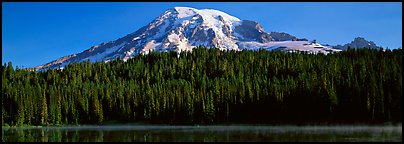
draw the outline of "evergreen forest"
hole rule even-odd
[[[356,123],[372,123],[401,122],[402,84],[402,49],[387,50],[367,49],[354,49],[326,55],[322,54],[316,54],[262,50],[256,51],[221,51],[214,48],[199,47],[190,52],[183,52],[179,54],[175,52],[153,52],[147,55],[138,55],[125,62],[117,59],[107,63],[101,62],[83,62],[71,64],[62,69],[39,71],[31,71],[12,66],[11,61],[2,65],[2,125],[16,126],[27,125],[52,125],[103,124],[113,121],[124,123],[146,122],[156,124],[225,124],[232,123],[287,124],[299,124],[322,123],[327,124]]]

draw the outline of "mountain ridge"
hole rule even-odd
[[[160,15],[149,23],[134,32],[130,33],[125,36],[112,41],[101,43],[79,53],[65,56],[45,64],[33,68],[38,69],[47,69],[62,68],[71,63],[90,60],[92,62],[107,62],[114,59],[119,58],[125,61],[138,54],[147,54],[151,51],[163,52],[174,51],[178,52],[187,51],[192,51],[193,47],[200,46],[213,47],[222,50],[256,50],[260,49],[288,51],[305,51],[311,53],[322,53],[326,54],[343,50],[343,49],[324,46],[316,42],[310,42],[305,38],[299,38],[284,32],[266,32],[262,26],[257,21],[249,20],[241,20],[233,16],[218,10],[210,9],[198,9],[187,7],[175,7],[166,10]]]
[[[337,49],[347,50],[349,48],[357,49],[364,48],[379,49],[383,47],[381,47],[376,45],[373,41],[369,41],[362,37],[355,37],[357,38],[353,38],[355,39],[349,43],[343,44],[345,45],[338,45],[333,47]]]

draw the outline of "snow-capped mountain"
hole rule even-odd
[[[151,51],[157,51],[161,52],[172,51],[182,52],[183,51],[191,51],[194,47],[199,45],[218,48],[222,50],[241,50],[246,49],[251,50],[255,50],[263,48],[269,50],[302,51],[306,51],[316,53],[325,53],[341,51],[327,46],[322,46],[317,43],[310,43],[305,39],[299,39],[289,34],[275,32],[267,33],[257,21],[241,20],[235,17],[220,11],[211,9],[204,9],[200,10],[188,7],[175,7],[167,10],[147,25],[134,32],[116,40],[96,45],[80,53],[66,56],[46,64],[35,67],[37,69],[51,69],[60,67],[62,68],[70,63],[77,62],[88,61],[95,62],[108,61],[119,57],[126,61],[135,55],[140,54],[147,54]]]
[[[369,48],[374,49],[378,49],[382,48],[378,46],[372,41],[369,41],[364,38],[360,37],[356,37],[351,43],[348,43],[342,46],[343,45],[339,45],[332,47],[334,48],[343,50],[347,50],[348,48],[349,47],[354,49],[361,48]]]

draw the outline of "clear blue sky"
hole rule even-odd
[[[259,22],[267,32],[275,31],[286,32],[301,38],[315,39],[324,44],[336,45],[351,42],[355,37],[360,36],[372,41],[383,47],[394,48],[402,47],[402,2],[390,2],[382,3],[378,2],[362,3],[347,2],[343,3],[320,2],[314,3],[305,2],[301,3],[293,2],[284,3],[274,2],[247,2],[229,3],[209,2],[205,3],[199,2],[157,2],[143,3],[137,2],[120,3],[105,2],[93,3],[72,2],[64,3],[36,3],[6,3],[2,2],[2,63],[11,61],[14,66],[25,67],[33,67],[46,63],[64,56],[84,51],[94,45],[117,39],[135,31],[153,20],[166,10],[175,6],[185,6],[199,9],[210,8],[219,10],[244,20],[254,20]]]

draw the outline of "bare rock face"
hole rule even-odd
[[[372,41],[368,41],[365,39],[361,37],[357,37],[350,43],[348,43],[342,46],[343,45],[340,45],[334,46],[334,48],[343,50],[347,50],[349,48],[356,49],[367,48],[374,49],[378,49],[382,48],[378,46]]]
[[[214,46],[213,42],[214,36],[215,38],[215,33],[212,29],[204,30],[204,27],[202,25],[198,25],[193,31],[192,35],[188,38],[191,39],[191,45],[196,45],[200,44],[205,46],[212,47]]]
[[[243,40],[256,41],[263,43],[268,42],[270,42],[272,38],[271,37],[268,33],[266,33],[259,23],[255,22],[257,21],[243,20],[241,24],[241,25],[235,27],[234,31],[242,36]]]
[[[259,38],[258,42],[265,43],[272,41],[272,37],[267,33],[262,33]]]
[[[271,32],[270,35],[273,39],[275,41],[298,41],[299,39],[294,36],[291,35],[283,32]]]
[[[228,25],[223,25],[222,30],[222,31],[227,37],[231,37],[232,35],[232,30],[230,26]],[[223,23],[225,23],[225,21],[223,17],[222,16],[218,16],[218,19]]]

